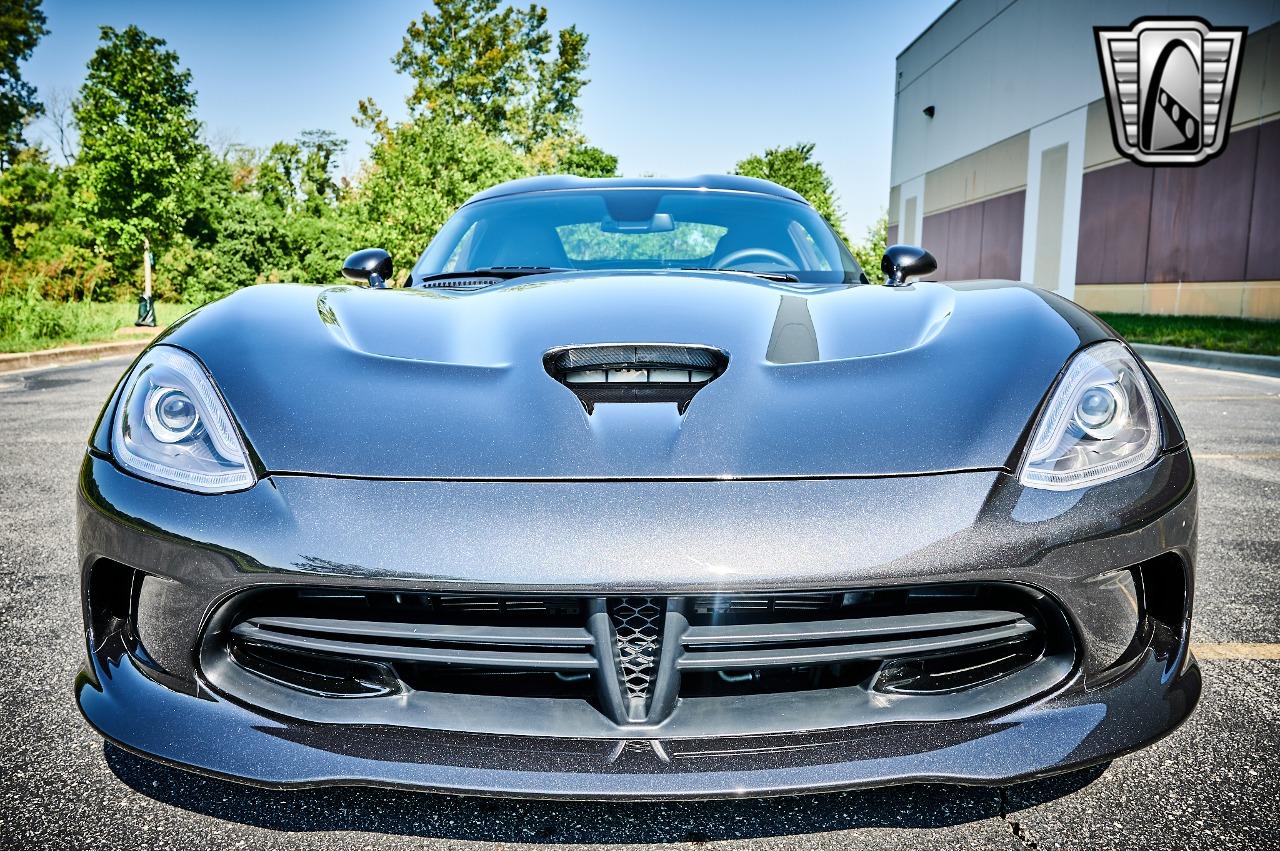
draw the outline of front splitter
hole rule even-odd
[[[1005,714],[939,723],[905,723],[744,739],[669,740],[618,747],[618,741],[469,735],[392,727],[316,724],[262,716],[202,689],[195,695],[174,691],[149,678],[128,653],[94,654],[93,669],[76,680],[77,701],[86,719],[104,736],[129,751],[192,771],[270,788],[365,785],[476,795],[617,800],[703,799],[797,794],[916,782],[1003,785],[1099,763],[1141,747],[1172,731],[1189,715],[1199,697],[1202,677],[1194,660],[1178,665],[1176,646],[1149,646],[1131,672],[1100,690],[1086,692],[1078,676],[1055,694]]]

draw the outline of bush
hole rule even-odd
[[[527,162],[504,141],[488,135],[472,124],[453,124],[440,118],[426,116],[392,127],[382,123],[374,124],[380,137],[354,197],[352,224],[360,223],[358,229],[367,245],[378,245],[390,251],[398,268],[406,271],[449,216],[471,195],[504,181],[528,175]]]
[[[0,296],[0,352],[30,351],[57,346],[111,339],[120,328],[132,325],[138,315],[136,302],[62,302],[37,298],[34,286],[28,294]],[[160,302],[156,305],[158,323],[167,325],[191,310],[192,305]]]

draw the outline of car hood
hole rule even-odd
[[[898,475],[1005,467],[1053,380],[1086,334],[1063,306],[1029,287],[996,285],[962,290],[928,282],[899,289],[867,285],[814,288],[771,284],[753,276],[717,273],[567,273],[527,278],[471,293],[268,284],[245,289],[193,313],[160,340],[186,348],[204,361],[261,463],[267,471],[368,477],[466,479],[689,479]],[[573,392],[544,369],[543,355],[555,347],[601,343],[674,343],[716,347],[730,358],[725,372],[698,392],[683,414],[671,403],[600,403],[590,415]]]

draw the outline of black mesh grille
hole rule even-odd
[[[615,630],[620,678],[632,707],[642,710],[650,697],[660,649],[661,628],[665,599],[647,596],[622,598],[611,602],[610,612]]]
[[[487,287],[497,283],[502,279],[494,277],[478,277],[474,278],[446,278],[426,281],[421,285],[427,288],[473,290]]]
[[[647,366],[714,370],[720,365],[714,351],[705,348],[677,345],[598,345],[577,347],[563,350],[556,356],[554,366],[563,371],[595,367],[618,366]]]
[[[548,373],[575,393],[590,415],[599,403],[675,403],[683,414],[699,390],[724,373],[728,366],[728,355],[721,350],[699,345],[663,344],[593,344],[552,349],[544,355],[544,366]]]

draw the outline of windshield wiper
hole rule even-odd
[[[486,277],[498,278],[508,280],[524,276],[573,271],[567,268],[543,266],[492,266],[467,270],[437,273],[416,278],[413,283],[419,283],[457,278]]]
[[[799,278],[794,274],[782,272],[772,272],[741,269],[706,267],[681,267],[681,271],[711,271],[735,273],[752,275],[772,281],[795,283],[799,283]]]

